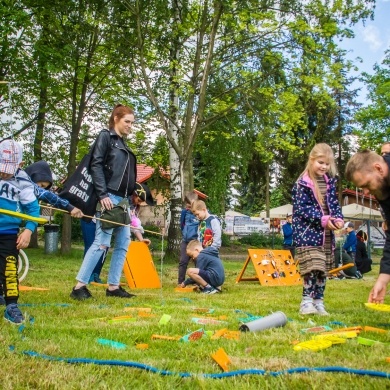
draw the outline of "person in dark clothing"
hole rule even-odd
[[[356,187],[361,188],[364,195],[372,194],[377,199],[383,211],[388,227],[390,222],[390,155],[381,156],[374,152],[369,150],[365,150],[354,154],[348,162],[345,171],[345,178],[353,183]],[[387,286],[390,281],[390,230],[385,230],[386,239],[383,251],[383,256],[380,262],[380,268],[379,275],[376,282],[369,295],[368,302],[375,303],[383,303],[386,293]]]
[[[283,249],[290,250],[291,254],[294,259],[295,255],[295,248],[293,244],[293,238],[292,217],[292,213],[287,213],[286,218],[286,223],[282,225],[283,239]]]
[[[217,248],[210,246],[203,248],[202,243],[197,240],[191,240],[187,246],[187,253],[196,263],[197,268],[188,268],[187,271],[189,278],[182,283],[181,287],[184,287],[190,284],[197,284],[202,289],[202,293],[209,294],[214,294],[222,291],[220,289],[225,280],[225,274],[223,265],[221,260],[219,257],[219,252]]]
[[[191,191],[186,194],[184,199],[185,207],[181,211],[180,222],[180,226],[182,234],[182,240],[180,248],[180,257],[178,271],[178,287],[184,282],[187,268],[190,260],[190,258],[187,254],[186,250],[188,243],[192,240],[197,239],[198,235],[199,221],[193,213],[192,214],[191,208],[194,201],[198,200],[198,195],[193,191]]]
[[[101,209],[110,210],[120,203],[125,204],[129,195],[133,193],[135,189],[137,172],[136,165],[136,157],[127,145],[126,138],[131,132],[135,118],[133,108],[117,104],[112,112],[109,122],[109,130],[105,129],[100,132],[95,142],[90,165],[90,171],[94,187]],[[130,240],[130,225],[113,228],[103,229],[99,220],[97,220],[95,239],[85,256],[83,262],[76,278],[77,282],[70,295],[72,299],[81,300],[92,298],[92,295],[86,286],[95,267],[102,255],[111,245],[111,237],[115,235],[114,245],[108,277],[108,287],[105,295],[109,297],[130,298],[134,296],[123,289],[120,285],[120,279]],[[95,214],[99,218],[101,214],[100,210]]]
[[[356,237],[356,233],[354,229],[354,224],[351,222],[346,222],[344,228],[346,232],[346,239],[343,248],[353,260],[355,260],[356,252],[356,241],[357,241]]]
[[[339,271],[339,275],[338,277],[342,279],[345,278],[361,279],[362,275],[359,273],[355,263],[353,259],[349,254],[339,247],[337,247],[334,252],[335,262],[337,266],[341,266],[352,263],[353,265],[352,267]]]
[[[47,203],[56,208],[62,209],[68,211],[72,217],[80,218],[84,217],[82,211],[70,204],[68,200],[62,198],[48,190],[52,187],[53,181],[51,169],[46,161],[41,160],[30,165],[24,169],[24,170],[30,178],[34,185],[34,191],[36,196],[38,200]]]
[[[368,256],[366,245],[366,242],[368,238],[367,233],[361,230],[356,235],[357,239],[356,252],[356,265],[358,270],[362,274],[366,273],[370,271],[371,271],[371,267],[372,261]]]

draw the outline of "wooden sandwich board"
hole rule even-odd
[[[161,283],[148,247],[144,242],[138,242],[132,241],[129,245],[123,270],[129,287],[132,288],[161,288]]]
[[[248,257],[236,280],[236,283],[243,281],[259,281],[260,284],[266,286],[281,286],[298,285],[302,283],[300,274],[289,250],[250,249],[248,249]],[[249,277],[243,277],[245,271],[250,263],[253,265],[256,275]]]

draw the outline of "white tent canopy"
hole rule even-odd
[[[227,210],[225,213],[225,217],[229,217],[242,216],[246,216],[246,215],[239,212],[233,211],[235,210]]]
[[[287,204],[282,206],[281,206],[271,209],[270,210],[270,218],[286,218],[286,214],[288,213],[292,213],[293,206],[291,204]],[[266,211],[264,211],[260,213],[260,216],[263,218],[267,217],[266,216]]]
[[[344,220],[348,218],[363,219],[379,221],[383,220],[381,213],[377,210],[372,209],[356,203],[353,203],[342,207],[342,213],[344,217]]]

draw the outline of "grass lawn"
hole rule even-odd
[[[70,256],[64,257],[44,254],[42,249],[29,249],[30,271],[22,284],[26,286],[47,287],[48,291],[22,291],[19,302],[27,320],[24,329],[0,320],[0,372],[2,389],[250,389],[382,389],[390,387],[389,379],[335,372],[312,372],[272,375],[273,372],[300,367],[324,367],[335,366],[363,370],[390,372],[390,364],[385,361],[390,355],[390,337],[388,333],[361,332],[360,336],[384,342],[371,347],[360,345],[356,339],[349,339],[345,343],[317,352],[293,350],[294,342],[309,340],[312,335],[300,331],[305,328],[327,324],[335,329],[340,326],[329,322],[339,322],[349,326],[365,325],[384,328],[389,325],[390,313],[368,310],[364,304],[378,272],[378,265],[361,280],[329,280],[326,289],[326,308],[332,314],[328,317],[311,316],[302,318],[298,313],[301,291],[301,286],[281,287],[263,287],[257,282],[234,283],[247,255],[243,252],[241,260],[225,261],[226,279],[223,293],[210,296],[194,293],[176,293],[177,265],[165,263],[162,268],[163,289],[133,290],[138,295],[130,300],[106,298],[104,287],[90,286],[94,299],[78,303],[69,298],[82,257],[82,250],[75,249]],[[195,312],[194,308],[214,309],[213,317],[226,321],[226,324],[202,326],[209,332],[224,328],[237,331],[245,311],[254,315],[267,315],[276,311],[283,311],[290,320],[285,327],[258,332],[240,333],[240,340],[204,338],[193,342],[151,340],[151,335],[182,336],[203,327],[192,322],[192,318],[205,316]],[[268,371],[267,375],[245,374],[218,379],[208,378],[202,374],[219,374],[223,372],[210,355],[222,347],[231,359],[230,371],[255,369]],[[58,358],[79,358],[139,363],[141,368],[114,365],[74,364],[25,355],[25,350]],[[113,323],[108,320],[117,316],[130,315],[129,307],[151,308],[151,317],[142,317],[133,312],[135,321]],[[98,338],[111,340],[125,344],[126,348],[120,349],[97,343]],[[175,373],[175,375],[163,375],[143,369],[146,366]],[[165,326],[157,324],[164,313],[172,318]],[[147,343],[149,348],[145,350],[136,349],[136,344]],[[158,273],[162,272],[159,258],[155,262]],[[191,373],[192,377],[181,377],[179,373]],[[108,266],[106,264],[102,277],[106,278]],[[253,270],[248,267],[245,276]]]

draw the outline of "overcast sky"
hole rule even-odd
[[[376,0],[376,6],[374,20],[369,20],[364,23],[360,22],[352,28],[355,34],[355,38],[342,41],[340,45],[343,49],[348,50],[348,54],[347,59],[354,60],[359,56],[363,62],[355,62],[359,68],[359,72],[366,72],[370,74],[374,74],[373,67],[375,63],[380,64],[384,58],[385,51],[390,48],[390,0]],[[359,101],[365,104],[367,91],[361,84],[357,84],[356,87],[363,87],[359,95]]]

